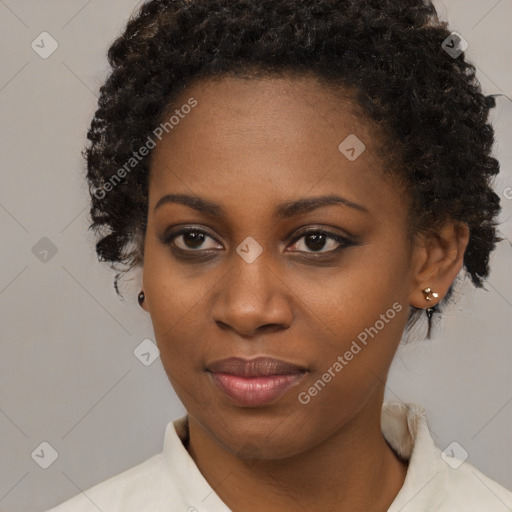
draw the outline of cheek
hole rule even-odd
[[[348,424],[370,400],[375,404],[384,388],[390,366],[395,354],[406,322],[408,306],[399,300],[393,301],[393,294],[383,293],[379,289],[375,289],[371,300],[363,300],[362,307],[353,307],[345,301],[338,302],[333,309],[332,320],[329,324],[329,336],[318,340],[319,344],[314,354],[314,370],[294,393],[296,403],[293,417],[303,419],[304,430],[301,434],[305,440],[328,436],[338,429],[340,425]]]
[[[161,354],[162,362],[175,360],[181,350],[185,353],[193,347],[195,343],[181,344],[168,342],[174,340],[178,340],[184,335],[181,331],[194,332],[193,325],[197,318],[197,312],[201,307],[203,297],[208,289],[208,285],[204,283],[206,278],[190,279],[186,267],[173,261],[170,254],[170,250],[159,242],[151,239],[146,241],[143,274],[143,282],[155,335]],[[178,352],[171,355],[171,350]]]
[[[327,334],[318,339],[318,347],[311,353],[314,371],[297,392],[304,392],[308,395],[302,402],[313,399],[318,407],[328,407],[334,403],[347,405],[360,403],[375,385],[383,384],[399,343],[407,318],[408,306],[399,300],[395,300],[387,295],[380,300],[366,301],[365,308],[356,311],[345,303],[344,309],[338,310],[337,315],[333,312],[332,320],[328,325]]]
[[[315,353],[315,373],[300,390],[307,394],[304,399],[315,403],[314,407],[329,407],[334,404],[355,404],[362,401],[372,387],[384,382],[402,335],[407,319],[409,305],[407,300],[408,280],[408,255],[407,246],[403,241],[395,242],[392,236],[357,249],[351,257],[346,259],[346,267],[321,284],[311,285],[302,295],[307,298],[308,306],[316,314],[311,316],[317,327],[315,331],[324,331]]]
[[[394,303],[398,303],[403,314],[408,307],[409,273],[409,253],[406,241],[402,237],[389,235],[374,238],[363,245],[348,249],[342,258],[338,267],[325,272],[313,271],[295,275],[293,280],[291,275],[289,283],[294,291],[316,316],[312,318],[317,325],[325,327],[324,332],[336,339],[351,340],[378,322],[378,327],[393,339],[401,336],[405,316],[392,307]],[[391,317],[391,321],[382,329],[381,315],[385,315],[384,321]],[[344,349],[335,342],[333,348]]]

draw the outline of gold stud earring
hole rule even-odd
[[[423,289],[422,292],[424,295],[426,301],[431,301],[434,297],[434,299],[439,297],[439,294],[435,292],[432,292],[432,291],[430,287]]]

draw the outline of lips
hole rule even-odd
[[[242,358],[234,357],[217,361],[208,366],[208,370],[215,373],[225,373],[245,377],[264,377],[272,375],[283,375],[299,373],[305,371],[305,368],[282,360],[265,357],[261,357],[250,360],[246,360]]]
[[[298,384],[307,372],[306,368],[278,359],[263,357],[247,360],[236,357],[216,361],[207,366],[207,371],[216,387],[235,404],[244,407],[254,407],[267,405],[276,401],[292,387]]]

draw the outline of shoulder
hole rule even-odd
[[[383,404],[382,419],[382,431],[390,445],[399,456],[408,460],[408,470],[404,484],[388,512],[418,512],[422,511],[451,512],[512,512],[512,492],[508,490],[478,470],[467,461],[467,453],[459,444],[454,442],[442,451],[434,442],[430,433],[424,408],[416,404],[388,403]]]
[[[51,509],[46,512],[99,512],[130,512],[157,511],[162,503],[175,503],[180,506],[179,491],[169,477],[168,470],[164,456],[160,453],[148,459],[142,463],[99,483]]]
[[[188,419],[186,415],[169,423],[166,427],[162,452],[149,458],[144,462],[95,485],[46,512],[119,512],[186,512],[198,509],[191,505],[200,503],[206,507],[205,499],[210,510],[227,512],[229,511],[204,478],[186,449],[188,434]]]
[[[438,474],[434,478],[439,480],[438,487],[442,491],[441,498],[442,510],[452,511],[461,510],[467,511],[506,512],[512,511],[512,492],[496,482],[469,463],[452,458],[455,463],[440,465]],[[444,454],[438,449],[438,454],[441,459]]]

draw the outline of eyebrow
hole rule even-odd
[[[282,203],[275,208],[274,216],[284,219],[309,212],[318,208],[329,205],[340,204],[366,213],[370,213],[367,208],[359,204],[337,195],[323,195],[325,196],[308,197],[289,201]],[[154,212],[163,205],[169,203],[174,203],[181,204],[200,212],[213,216],[225,217],[225,211],[221,205],[206,199],[191,195],[183,194],[168,194],[161,197],[155,205]]]

